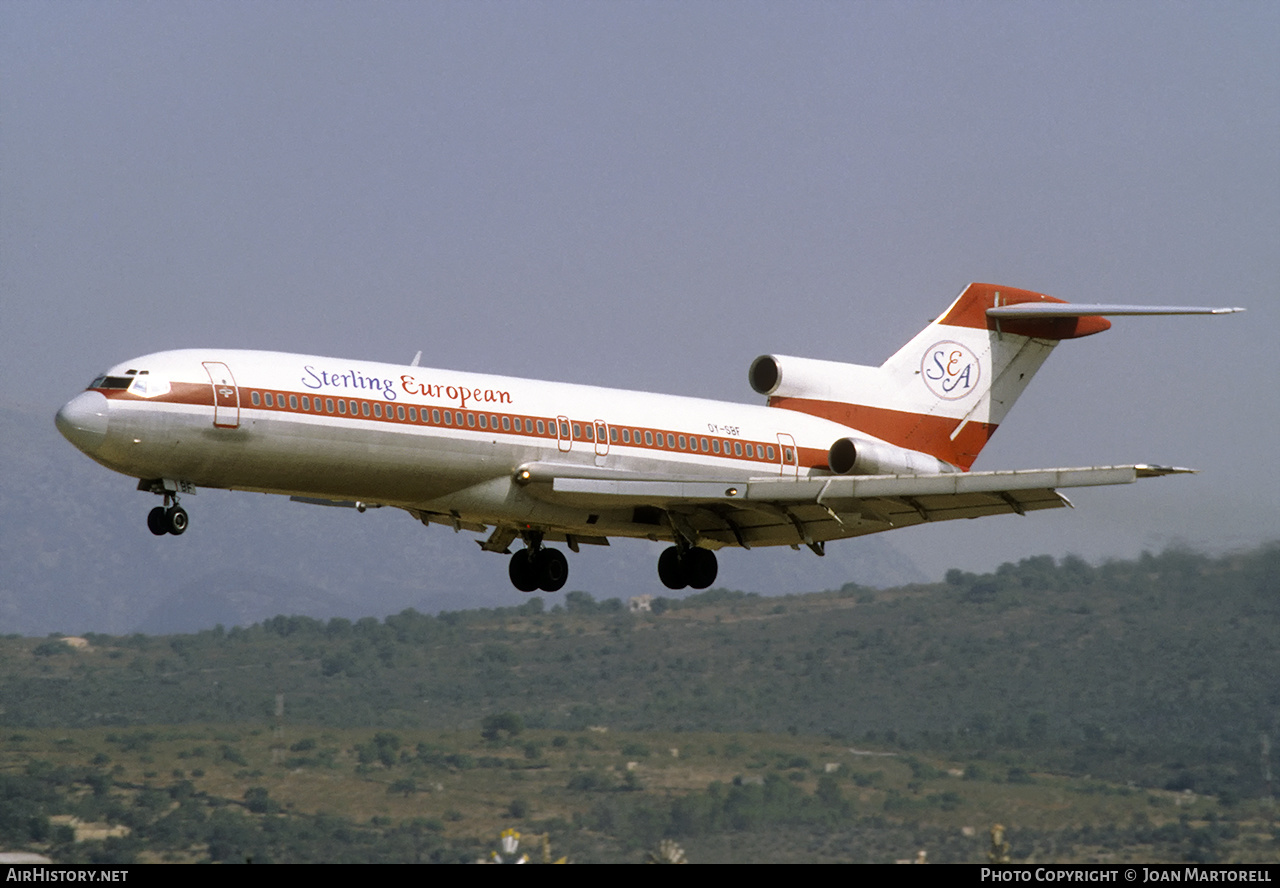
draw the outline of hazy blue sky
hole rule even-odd
[[[1225,318],[1119,319],[1110,333],[1060,347],[975,469],[1149,461],[1198,466],[1202,475],[1073,494],[1074,512],[909,530],[890,539],[928,569],[985,567],[1037,552],[1125,555],[1178,540],[1215,549],[1280,537],[1275,456],[1280,437],[1280,5],[1273,2],[980,3],[516,2],[25,3],[0,3],[0,292],[5,400],[54,410],[107,365],[150,351],[208,343],[406,362],[423,348],[422,364],[751,401],[745,369],[764,351],[878,364],[975,279],[1034,289],[1070,300],[1247,305],[1249,313]]]

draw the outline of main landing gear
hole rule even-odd
[[[688,587],[701,590],[707,588],[714,582],[718,573],[718,565],[715,553],[705,548],[672,546],[663,551],[658,562],[658,571],[661,581],[667,588],[676,590]]]
[[[532,592],[539,589],[546,592],[557,592],[567,583],[568,565],[566,557],[560,550],[547,548],[539,544],[521,549],[512,555],[509,562],[509,577],[516,588],[524,592]]]
[[[543,547],[540,534],[531,534],[525,537],[525,547],[511,555],[508,570],[511,583],[522,592],[544,591],[557,592],[567,583],[568,565],[565,555],[560,550]],[[688,587],[699,590],[708,588],[714,583],[718,574],[718,563],[715,553],[707,549],[684,545],[673,545],[662,552],[658,564],[659,578],[668,589],[676,590]]]
[[[185,532],[189,524],[188,513],[177,502],[176,496],[172,497],[172,504],[170,495],[165,494],[165,505],[154,507],[147,515],[147,526],[154,535],[161,536],[166,534],[179,535]]]

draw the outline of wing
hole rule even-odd
[[[925,523],[1071,506],[1057,489],[1131,483],[1141,478],[1191,472],[1191,469],[1145,465],[1045,469],[927,475],[841,476],[800,480],[775,477],[714,480],[630,476],[577,466],[528,464],[516,476],[532,495],[554,502],[598,508],[633,507],[664,515],[667,527],[655,526],[657,538],[670,538],[675,533],[712,548],[723,546],[807,545],[821,554],[823,542]]]

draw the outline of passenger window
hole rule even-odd
[[[375,403],[373,406],[374,415],[379,418],[383,417],[382,416],[382,409],[380,404]]]
[[[749,458],[754,458],[754,449],[752,443],[747,443],[744,445],[745,451],[745,455]]]
[[[675,439],[673,434],[667,433],[666,435],[667,447],[674,449],[675,445]]]
[[[402,420],[405,418],[405,411],[403,406],[397,406],[397,419]]]
[[[734,456],[742,456],[742,446],[740,442],[734,442]]]
[[[338,402],[338,410],[339,414],[346,415],[346,401],[340,399]]]
[[[679,447],[682,451],[683,450],[687,449],[687,440],[685,436],[681,435],[678,437]]]
[[[569,424],[563,421],[559,423],[560,429],[560,438],[569,438],[570,432]]]
[[[438,409],[433,409],[431,412],[431,422],[438,424],[441,418],[440,413]],[[449,413],[446,411],[445,415],[446,423],[447,424],[449,417]]]
[[[541,436],[546,434],[544,421],[540,419],[536,421],[536,426],[537,434]]]
[[[410,422],[417,422],[417,413],[415,407],[408,407],[408,418]]]
[[[718,454],[720,451],[720,443],[718,439],[712,439],[711,443],[713,452]]]
[[[367,402],[363,402],[361,405],[362,414],[366,417],[370,415],[370,404]]]
[[[487,428],[487,419],[486,415],[481,414],[479,417],[479,426],[482,430]]]
[[[452,413],[447,410],[444,414],[444,419],[445,425],[452,425]],[[434,417],[434,410],[433,415]]]
[[[311,407],[309,397],[304,395],[301,399],[302,409],[305,411],[310,411]]]
[[[588,424],[585,428],[585,436],[586,440],[590,441],[594,441],[594,427]]]
[[[775,458],[775,454],[774,449],[771,445],[767,445],[767,459],[771,461]]]
[[[274,407],[273,394],[267,391],[264,395],[265,406],[270,407]]]
[[[251,399],[253,406],[260,406],[260,396],[258,392],[254,391],[251,395]]]
[[[629,444],[631,439],[630,438],[630,433],[628,429],[622,429],[622,440],[624,444]]]
[[[296,395],[289,395],[289,405],[291,410],[296,410],[298,407],[298,400]]]
[[[502,428],[505,432],[510,430],[510,418],[506,416],[502,416]]]
[[[616,428],[611,427],[609,431],[609,436],[611,443],[617,444],[618,440],[618,432]]]
[[[653,442],[652,432],[646,430],[644,433],[644,441],[647,446],[652,446]]]
[[[574,422],[573,427],[573,437],[576,439],[581,439],[582,436],[580,424]]]
[[[334,413],[334,403],[333,399],[326,399],[325,403],[325,407],[326,411],[330,414]]]
[[[707,438],[704,437],[700,439],[701,447],[701,452],[709,452],[709,442]]]

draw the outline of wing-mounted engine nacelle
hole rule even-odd
[[[830,446],[828,454],[828,465],[833,473],[847,475],[875,475],[898,474],[929,475],[957,472],[958,468],[927,454],[899,447],[880,441],[848,437],[839,439]]]

